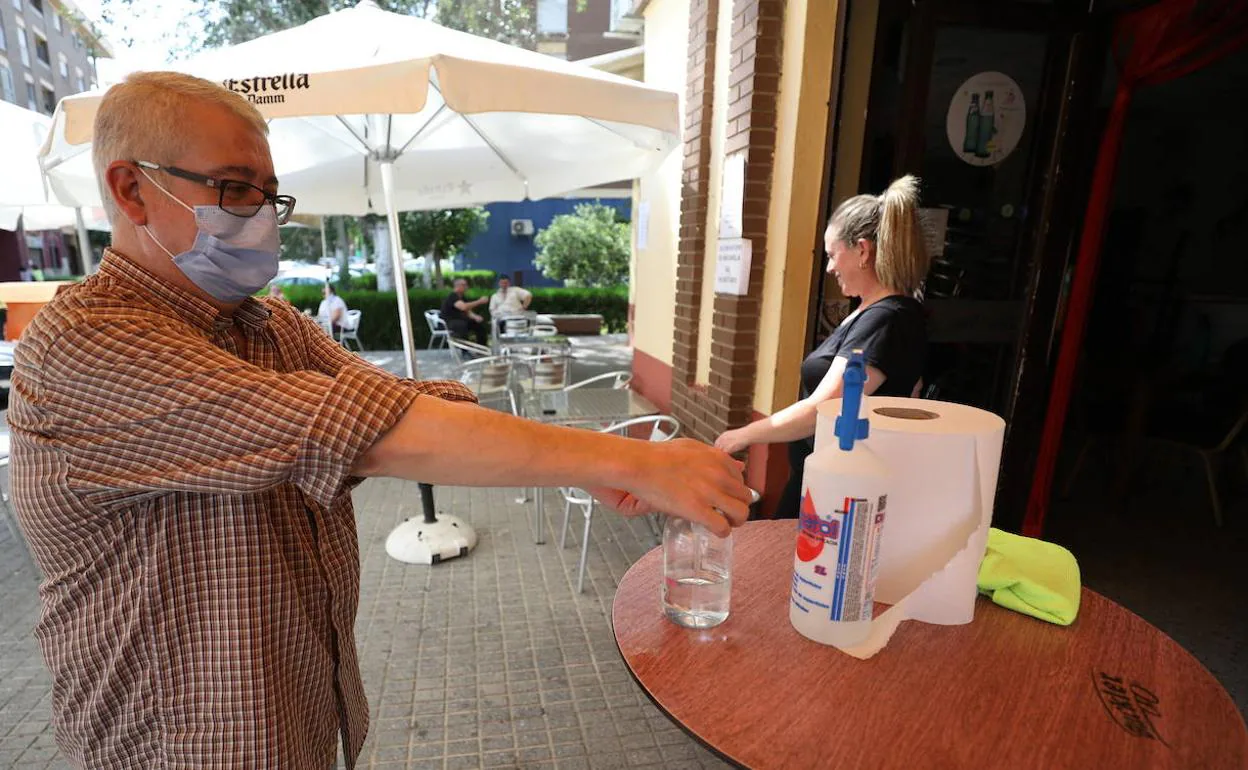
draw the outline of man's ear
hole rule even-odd
[[[147,225],[147,213],[139,183],[139,172],[134,164],[124,161],[113,161],[106,170],[106,179],[107,187],[119,211],[137,227]]]

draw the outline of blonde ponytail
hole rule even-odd
[[[881,209],[875,265],[876,274],[882,284],[892,290],[908,294],[916,292],[927,275],[928,261],[923,234],[918,216],[918,181],[913,175],[907,175],[893,182],[881,197]]]
[[[846,200],[836,209],[828,225],[829,232],[835,230],[842,242],[853,244],[864,239],[876,245],[874,269],[879,282],[890,290],[905,294],[914,294],[927,276],[928,262],[922,229],[918,217],[918,197],[919,179],[908,175],[893,182],[882,196],[859,195]]]

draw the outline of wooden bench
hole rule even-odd
[[[566,314],[562,315],[540,314],[542,316],[550,319],[557,329],[559,335],[575,336],[598,335],[602,333],[603,321],[603,316],[598,314]]]

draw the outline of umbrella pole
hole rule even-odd
[[[320,235],[322,251],[321,259],[323,265],[327,260],[327,238],[325,226],[325,216],[320,216]]]
[[[403,266],[401,238],[397,212],[393,202],[393,166],[391,160],[381,160],[379,164],[391,243],[391,257],[393,265],[398,303],[398,311],[404,350],[404,357],[408,378],[416,378],[416,363],[411,311],[407,295],[406,277]]]
[[[75,207],[75,226],[84,275],[90,275],[94,273],[96,268],[87,230],[81,207]]]

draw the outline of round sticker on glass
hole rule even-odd
[[[952,98],[947,117],[947,135],[952,149],[964,162],[977,166],[996,165],[1010,155],[1018,145],[1025,127],[1026,111],[1022,90],[1013,79],[1001,72],[985,72],[974,75],[962,84]]]

